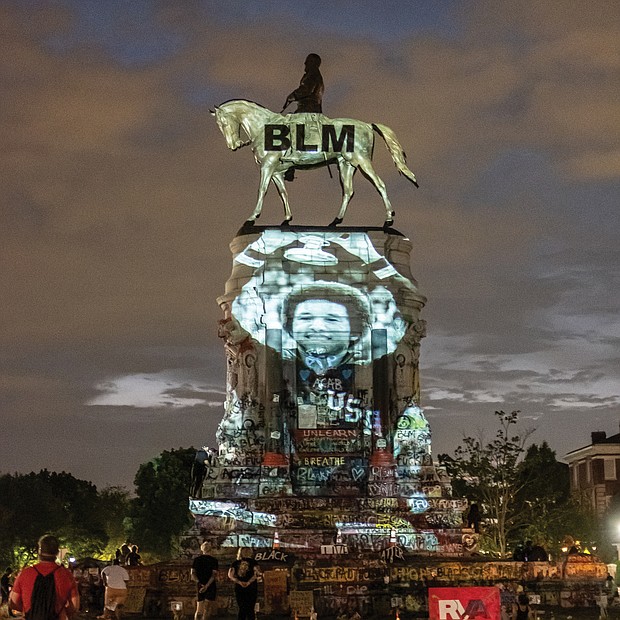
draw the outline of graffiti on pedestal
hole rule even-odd
[[[425,301],[404,260],[411,247],[406,239],[397,237],[376,244],[366,232],[316,231],[268,228],[236,247],[230,292],[219,301],[226,315],[220,323],[220,335],[225,341],[228,371],[225,413],[217,432],[221,465],[259,465],[265,452],[275,451],[290,459],[293,491],[304,496],[373,494],[393,497],[399,492],[393,481],[374,480],[372,488],[366,488],[368,459],[375,450],[387,446],[402,468],[420,466],[430,455],[430,432],[419,402],[418,364],[420,340],[425,334],[425,323],[417,316]],[[265,485],[258,492],[263,496],[275,496],[282,491],[277,485]],[[236,497],[250,497],[250,489],[237,490]],[[324,454],[325,464],[312,461]],[[343,455],[350,457],[346,463],[339,458]]]

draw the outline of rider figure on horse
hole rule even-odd
[[[323,79],[319,69],[321,63],[321,59],[319,55],[312,53],[307,56],[305,63],[305,71],[301,79],[299,87],[290,93],[285,102],[282,112],[293,102],[297,102],[297,108],[294,113],[322,113],[322,100],[324,89]],[[285,180],[290,181],[294,181],[294,167],[290,167],[285,174]]]
[[[289,94],[283,107],[282,113],[292,102],[297,101],[297,108],[295,113],[313,112],[314,113],[322,113],[322,100],[324,89],[323,79],[319,69],[321,63],[321,59],[319,55],[313,53],[308,55],[305,61],[305,72],[301,79],[299,87]]]

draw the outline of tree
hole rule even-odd
[[[18,474],[6,474],[0,477],[0,557],[4,565],[20,566],[36,558],[38,538],[46,532],[55,531],[63,525],[64,512],[61,501],[55,496],[52,489],[46,485],[39,475],[34,472],[26,475]]]
[[[129,493],[125,488],[118,486],[111,486],[103,489],[99,494],[99,512],[102,524],[108,540],[107,545],[100,555],[105,559],[114,557],[116,549],[120,548],[123,543],[127,540],[127,523],[130,512],[130,500]]]
[[[102,519],[98,492],[96,486],[91,482],[78,479],[66,472],[57,473],[44,470],[38,474],[45,485],[52,489],[54,496],[61,502],[63,509],[63,524],[57,530],[57,536],[62,540],[67,542],[73,555],[77,557],[85,557],[98,555],[103,551],[108,539]]]
[[[69,548],[72,554],[79,556],[94,555],[101,551],[107,542],[107,536],[101,520],[97,489],[91,482],[80,480],[65,472],[58,473],[43,470],[38,473],[0,475],[0,558],[8,565],[20,566],[36,558],[38,538],[44,533],[51,532],[58,536],[62,546]]]
[[[130,539],[155,559],[169,559],[176,550],[178,536],[192,524],[192,518],[188,508],[188,498],[191,475],[191,467],[195,457],[195,448],[180,449],[176,450],[164,451],[159,456],[140,466],[135,478],[136,496],[131,502],[129,525]]]
[[[539,446],[534,444],[529,447],[519,467],[519,475],[521,486],[514,499],[516,522],[513,542],[528,540],[533,540],[555,555],[559,554],[562,541],[569,536],[575,539],[595,541],[600,539],[592,514],[577,498],[571,497],[568,465],[558,462],[554,452],[545,441]]]
[[[490,551],[498,553],[502,557],[506,556],[511,532],[518,526],[513,499],[525,484],[518,466],[524,450],[524,444],[533,431],[527,431],[522,435],[510,435],[517,423],[519,411],[508,413],[495,411],[500,426],[493,441],[485,444],[482,438],[464,437],[462,445],[456,449],[453,458],[445,454],[439,456],[439,461],[445,466],[448,473],[454,480],[454,488],[481,504],[485,521],[484,538],[483,542]]]

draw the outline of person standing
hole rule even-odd
[[[24,568],[17,577],[9,596],[9,607],[21,612],[27,617],[33,603],[33,591],[35,587],[35,582],[40,575],[44,577],[53,573],[55,588],[54,610],[59,620],[67,620],[79,611],[80,599],[77,584],[71,572],[66,568],[56,563],[56,559],[59,551],[59,543],[57,538],[51,535],[43,535],[38,542],[38,563],[32,566]]]
[[[97,618],[108,619],[114,614],[116,620],[120,620],[123,608],[128,596],[127,583],[129,580],[129,573],[120,564],[120,558],[115,558],[112,565],[105,567],[101,572],[101,576],[105,587],[104,610],[103,615]]]
[[[529,604],[529,600],[527,594],[522,593],[517,596],[517,602],[513,608],[513,616],[512,620],[533,620],[534,616],[533,610]]]
[[[12,568],[8,566],[0,579],[0,609],[6,604],[8,609],[9,596],[10,590],[10,577],[12,573]],[[9,612],[9,616],[11,615]]]
[[[136,545],[132,545],[130,553],[126,556],[126,566],[137,566],[141,564],[141,556],[138,552],[138,548]]]
[[[201,544],[201,554],[195,558],[192,565],[191,573],[192,579],[197,583],[197,600],[195,616],[195,620],[205,620],[213,615],[215,611],[215,603],[217,592],[217,577],[219,565],[217,559],[209,555],[210,545],[207,541]]]
[[[129,542],[125,542],[120,548],[118,551],[119,551],[119,555],[116,557],[119,557],[121,565],[126,565],[128,555],[131,553],[131,548],[128,543]]]
[[[480,523],[482,518],[481,513],[479,507],[477,503],[471,503],[470,506],[467,517],[467,524],[468,528],[473,528],[475,533],[480,533]]]
[[[608,616],[608,598],[607,593],[602,589],[597,596],[597,602],[599,609],[599,620],[607,620]]]
[[[235,583],[235,595],[239,610],[237,620],[256,620],[255,610],[258,594],[258,579],[260,572],[258,568],[258,564],[251,556],[251,549],[241,549],[237,560],[231,566],[228,572],[228,578]]]

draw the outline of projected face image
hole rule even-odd
[[[315,299],[301,302],[295,309],[292,324],[292,335],[297,343],[299,349],[303,354],[318,357],[332,357],[336,363],[347,354],[351,339],[351,333],[349,317],[347,309],[344,305],[326,300]]]
[[[253,339],[262,345],[266,344],[267,330],[282,330],[282,354],[284,359],[304,358],[313,351],[310,337],[301,335],[304,328],[293,330],[292,321],[295,308],[303,302],[313,301],[311,314],[324,320],[325,326],[321,331],[314,324],[307,331],[328,332],[325,345],[330,350],[326,353],[319,353],[321,339],[317,336],[313,338],[317,345],[314,355],[344,356],[345,361],[359,366],[369,364],[378,350],[371,348],[371,330],[384,330],[387,337],[387,353],[393,353],[409,327],[398,306],[405,291],[417,294],[416,284],[400,274],[383,254],[385,249],[380,243],[376,249],[367,233],[347,232],[295,232],[291,230],[265,230],[259,237],[235,248],[234,266],[231,289],[239,282],[244,282],[231,304],[231,312],[241,328]],[[349,336],[343,326],[333,324],[337,317],[343,318],[347,313]],[[341,305],[336,311],[325,312],[317,306],[330,303]],[[348,338],[348,355],[342,350]],[[335,347],[338,340],[341,347]]]
[[[321,374],[327,370],[352,361],[355,345],[370,328],[370,304],[365,294],[347,285],[331,282],[318,281],[296,286],[284,300],[282,311],[283,327],[294,342],[298,356],[305,366]]]

